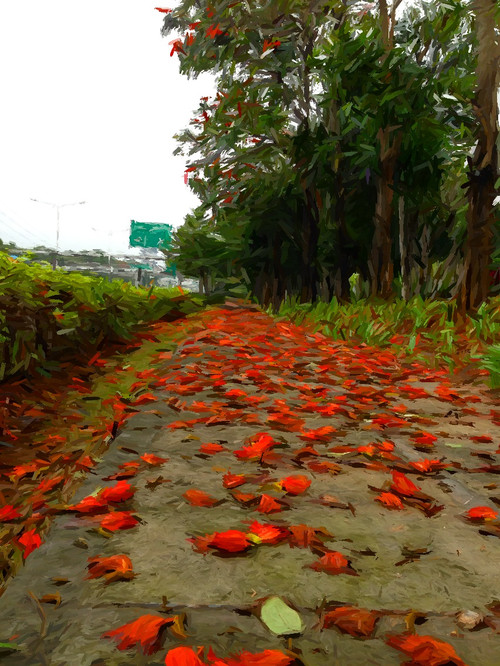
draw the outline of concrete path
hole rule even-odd
[[[154,367],[146,393],[153,395],[120,430],[100,464],[93,469],[72,500],[73,506],[100,489],[130,482],[133,497],[110,504],[105,513],[88,514],[65,510],[55,517],[46,541],[31,554],[0,600],[0,642],[17,644],[18,650],[0,649],[1,665],[41,664],[77,666],[163,664],[168,650],[184,645],[211,647],[221,659],[245,650],[256,653],[277,648],[307,666],[397,665],[409,658],[386,643],[386,636],[411,631],[449,643],[468,666],[494,666],[500,663],[500,611],[499,552],[496,520],[473,522],[462,517],[472,507],[487,506],[494,512],[500,502],[497,459],[500,442],[499,398],[481,386],[451,384],[444,373],[402,365],[388,352],[336,342],[248,309],[217,308],[192,319],[193,331],[169,359]],[[137,646],[124,651],[103,634],[147,614],[162,618],[178,616],[178,622],[164,631],[153,655],[144,655]],[[291,638],[274,635],[259,618],[262,600],[276,595],[299,612],[304,631]],[[377,613],[372,633],[354,637],[342,627],[321,627],[321,617],[338,606],[353,606]],[[118,556],[130,557],[135,577],[128,580],[87,579],[89,558]],[[107,512],[128,512],[138,520],[131,528],[111,531],[99,526]],[[236,529],[247,540],[240,552],[218,547],[216,534]],[[328,552],[341,553],[349,563],[339,572],[321,570]],[[401,508],[390,508],[375,500],[385,491],[403,503]],[[270,537],[256,523],[280,527]],[[438,461],[427,471],[417,464],[424,459]],[[407,478],[421,490],[403,493]]]

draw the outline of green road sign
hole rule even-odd
[[[168,224],[141,222],[131,220],[129,243],[130,247],[141,247],[148,248],[169,247],[171,242],[173,227]]]
[[[131,264],[130,267],[136,269],[151,270],[151,266],[148,264]]]

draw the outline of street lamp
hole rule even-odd
[[[60,223],[60,209],[63,207],[69,206],[86,204],[88,202],[84,201],[76,202],[72,203],[58,204],[53,203],[39,200],[34,198],[29,198],[33,201],[47,205],[56,208],[57,214],[56,242],[56,254],[54,258],[53,265],[54,271],[57,267],[57,258],[59,251],[59,245]]]

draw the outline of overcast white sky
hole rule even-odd
[[[200,97],[214,94],[213,78],[206,76],[191,81],[178,73],[178,55],[170,56],[169,38],[161,38],[163,15],[154,10],[154,6],[173,7],[177,3],[159,0],[57,0],[0,0],[0,94],[0,239],[14,241],[20,246],[56,245],[56,210],[29,200],[33,198],[55,203],[87,201],[85,205],[70,206],[60,209],[60,249],[98,249],[127,252],[130,219],[181,225],[184,217],[199,202],[183,181],[185,158],[171,156],[176,144],[171,136],[189,123]]]

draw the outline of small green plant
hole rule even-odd
[[[500,297],[494,297],[482,305],[474,316],[469,317],[459,325],[455,323],[455,302],[444,300],[425,300],[419,295],[408,301],[399,299],[389,302],[357,297],[355,289],[353,301],[349,303],[339,303],[335,298],[329,303],[299,304],[296,297],[283,302],[276,316],[292,320],[295,324],[310,323],[316,329],[336,339],[357,341],[372,346],[384,347],[391,346],[401,355],[426,361],[446,363],[452,370],[458,363],[479,362],[480,366],[488,370],[492,387],[497,388],[500,383]],[[273,314],[270,308],[267,314]]]

